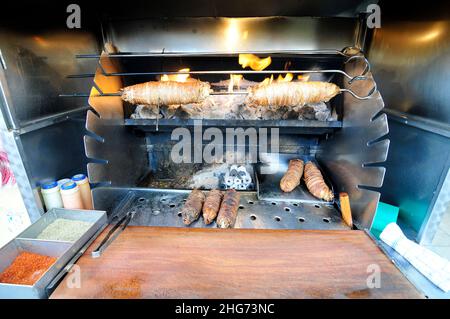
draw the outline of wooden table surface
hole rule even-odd
[[[70,275],[66,276],[50,298],[418,298],[422,297],[363,231],[321,231],[232,229],[228,230],[150,227],[134,227],[128,226],[104,252],[100,258],[92,259],[89,252],[104,238],[104,232],[77,262],[81,277],[81,288],[69,288],[74,282]],[[367,279],[374,269],[380,269],[380,288],[368,288]]]

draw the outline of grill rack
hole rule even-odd
[[[163,71],[141,72],[107,72],[99,62],[99,68],[103,76],[130,76],[159,75],[203,75],[214,74],[218,75],[223,74],[223,75],[240,74],[288,74],[286,73],[299,74],[324,73],[336,73],[341,74],[348,79],[349,84],[356,80],[367,80],[366,75],[371,69],[369,62],[364,56],[352,56],[343,63],[346,64],[353,60],[362,59],[365,65],[363,72],[361,74],[353,76],[344,71],[336,69],[322,70],[263,70],[259,71],[251,70],[214,70],[192,71]],[[67,78],[84,78],[95,77],[95,73],[87,73],[83,74],[68,75]]]
[[[306,54],[339,55],[346,58],[344,65],[356,60],[361,60],[364,64],[363,71],[359,74],[353,76],[342,70],[336,69],[310,70],[264,70],[260,71],[248,70],[213,70],[191,71],[162,71],[140,72],[107,72],[99,61],[98,66],[102,75],[107,77],[112,76],[147,76],[151,75],[155,76],[162,75],[206,75],[211,74],[215,75],[250,74],[285,74],[289,73],[296,74],[311,74],[326,73],[339,74],[343,76],[348,80],[348,85],[356,81],[369,80],[367,76],[371,70],[370,63],[359,48],[351,47],[347,47],[342,50],[298,50],[276,51],[265,51],[251,52],[245,51],[229,53],[228,54],[209,52],[164,52],[164,48],[161,52],[133,53],[111,53],[105,52],[103,57],[112,58],[162,57],[201,56],[216,56],[246,54],[266,55],[289,54]],[[373,87],[366,95],[360,96],[350,89],[340,88],[340,93],[349,93],[355,98],[361,100],[365,100],[373,98],[378,91],[376,83],[373,80]],[[95,97],[102,97],[121,96],[122,92],[115,92],[105,93],[94,82],[94,86],[100,94],[92,96]],[[212,92],[211,95],[247,95],[246,91],[236,91],[234,92]],[[81,74],[68,75],[67,78],[94,78],[96,73],[85,73]],[[80,55],[76,55],[76,59],[85,59],[92,58],[99,59],[103,56],[99,54],[84,54]],[[59,97],[89,97],[92,95],[85,93],[73,93],[69,94],[60,94]],[[353,54],[348,53],[353,51]]]

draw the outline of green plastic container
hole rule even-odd
[[[379,202],[375,215],[375,217],[371,227],[370,231],[378,240],[381,233],[388,224],[392,222],[396,222],[398,217],[399,211],[399,207],[398,207],[381,202]]]

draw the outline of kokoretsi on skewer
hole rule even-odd
[[[135,104],[158,106],[165,105],[173,105],[193,103],[199,103],[205,100],[210,95],[210,83],[197,80],[191,80],[186,82],[166,81],[152,81],[125,87],[122,91],[122,99],[130,103]]]
[[[261,84],[249,88],[247,101],[249,106],[273,106],[278,107],[285,106],[289,107],[300,106],[310,103],[326,102],[335,96],[340,93],[340,88],[336,85],[334,83],[314,81],[309,82],[299,81],[293,82],[273,82],[269,84]]]

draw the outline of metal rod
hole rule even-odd
[[[312,54],[339,55],[343,57],[348,57],[353,56],[344,52],[349,48],[345,48],[342,50],[332,50],[334,49],[326,50],[294,50],[262,51],[245,51],[223,52],[168,52],[163,50],[159,52],[133,52],[111,53],[107,53],[107,56],[111,58],[124,58],[147,57],[168,57],[191,56],[233,56],[241,54],[271,55],[278,54],[293,54],[298,55],[305,54],[307,55]],[[77,54],[76,58],[99,58],[103,55],[99,54]]]
[[[342,51],[334,50],[309,50],[303,51],[299,50],[272,52],[274,51],[256,52],[239,52],[227,53],[230,55],[234,55],[242,53],[263,54],[276,54],[281,53],[306,54],[329,53],[339,54],[347,58],[343,63],[346,64],[355,60],[362,60],[365,66],[361,74],[353,76],[344,71],[335,69],[323,70],[264,70],[260,71],[250,70],[215,70],[193,71],[163,71],[141,72],[107,72],[99,61],[100,70],[104,76],[124,76],[163,75],[201,75],[216,74],[220,75],[243,74],[285,74],[289,73],[296,74],[323,73],[336,73],[344,75],[349,80],[349,84],[357,80],[366,80],[365,76],[371,69],[369,62],[360,50],[357,54],[350,55],[345,53],[348,49],[355,49],[350,47],[346,47]],[[203,55],[222,55],[224,54],[205,52],[183,53],[168,53],[163,50],[161,53],[157,52],[153,53],[124,53],[108,54],[108,57],[134,57],[178,55],[190,56]],[[95,77],[95,73],[85,73],[87,74],[69,75],[68,78],[82,78]],[[77,55],[77,58],[100,58],[102,55]]]
[[[360,96],[355,93],[351,90],[347,89],[340,89],[340,92],[345,93],[345,92],[350,94],[354,97],[360,100],[364,100],[371,99],[375,97],[375,93],[377,92],[376,88],[374,88],[365,96]]]
[[[106,93],[94,95],[89,94],[85,93],[81,93],[63,94],[59,94],[59,97],[71,97],[69,98],[76,97],[107,97],[116,96],[120,96],[123,94],[120,92],[116,92],[114,93]],[[249,94],[245,91],[225,92],[219,92],[215,91],[217,92],[211,92],[210,95],[244,95]]]
[[[93,95],[82,93],[64,94],[60,94],[59,97],[104,97],[117,96],[121,96],[122,94],[121,92],[117,92],[115,93],[105,93],[101,94]],[[352,90],[348,89],[340,89],[340,92],[345,93],[349,93],[354,97],[361,100],[372,99],[377,91],[377,87],[375,85],[366,96],[361,96],[353,92]],[[245,91],[235,91],[233,92],[211,92],[210,95],[246,95],[249,93]]]
[[[207,75],[214,74],[221,75],[244,74],[286,74],[290,73],[293,74],[306,74],[329,73],[336,73],[344,75],[351,82],[358,80],[363,80],[367,79],[365,76],[367,68],[365,68],[364,72],[359,75],[351,76],[344,71],[331,69],[327,70],[264,70],[260,71],[248,70],[216,70],[194,71],[174,71],[140,72],[120,72],[104,73],[105,76],[130,76],[159,75]],[[69,75],[68,78],[80,78],[95,77],[95,74],[89,73],[90,74]]]

